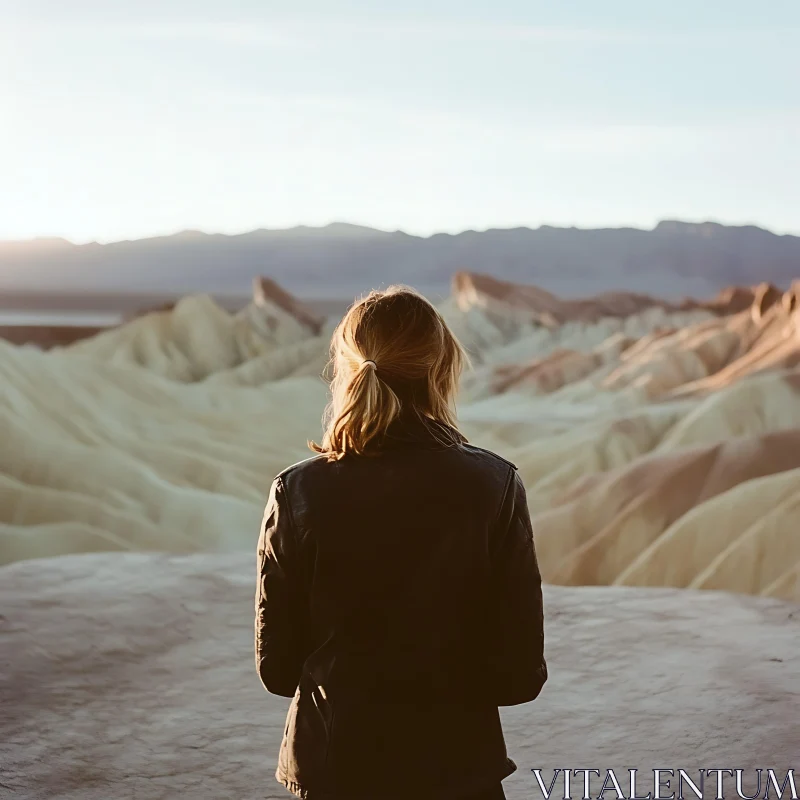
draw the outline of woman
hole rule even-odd
[[[546,680],[541,582],[524,488],[513,463],[469,443],[455,428],[454,399],[465,354],[437,310],[418,293],[405,287],[391,287],[354,303],[336,329],[331,346],[334,377],[322,444],[308,443],[318,455],[286,469],[273,481],[259,539],[255,635],[256,663],[263,684],[270,693],[292,698],[275,775],[288,790],[304,800],[495,800],[504,797],[501,781],[517,768],[506,752],[498,707],[529,702],[538,696]]]

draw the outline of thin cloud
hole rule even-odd
[[[667,29],[620,27],[596,27],[542,26],[509,23],[499,24],[486,21],[414,20],[379,21],[361,20],[327,20],[309,19],[301,24],[308,32],[316,31],[326,36],[395,38],[402,39],[429,39],[440,41],[495,43],[532,42],[561,44],[578,44],[662,43],[685,44],[752,42],[759,39],[773,41],[779,38],[793,41],[800,33],[800,29],[783,27],[749,28],[711,28]],[[297,22],[291,22],[286,24],[289,31]]]
[[[482,42],[525,41],[556,42],[602,42],[641,38],[642,32],[624,30],[520,25],[506,24],[502,25],[471,22],[386,21],[374,22],[362,20],[323,21],[309,21],[307,25],[328,35],[337,34],[347,37],[375,36],[408,39],[425,39]]]
[[[291,30],[281,25],[251,24],[243,22],[211,22],[193,23],[173,22],[119,26],[116,30],[117,34],[125,36],[133,36],[154,39],[163,39],[174,40],[178,39],[212,41],[222,44],[237,45],[260,45],[294,48],[308,45],[310,40],[297,29]]]
[[[443,152],[497,147],[520,152],[537,152],[543,155],[577,155],[612,156],[638,153],[691,152],[705,143],[730,136],[729,125],[711,125],[613,124],[588,121],[582,124],[552,121],[546,123],[534,116],[523,116],[512,122],[485,116],[398,104],[377,96],[369,96],[305,93],[230,91],[218,87],[199,95],[201,102],[220,109],[247,108],[269,115],[284,126],[290,119],[312,120],[321,131],[360,131],[364,137],[383,141],[389,135],[397,148],[438,148]]]
[[[102,40],[139,39],[173,41],[199,41],[231,46],[251,46],[295,49],[307,46],[313,42],[300,28],[274,24],[221,21],[192,22],[160,20],[127,22],[100,22],[75,20],[54,22],[45,22],[37,20],[16,20],[0,28],[0,34],[12,41],[28,37],[35,38],[52,36],[59,38]]]
[[[291,48],[323,47],[327,44],[344,39],[365,39],[432,40],[438,42],[498,43],[609,44],[669,42],[679,44],[749,41],[760,38],[795,37],[799,32],[797,28],[659,30],[650,28],[543,26],[510,23],[500,24],[480,21],[407,19],[375,20],[360,18],[336,19],[313,17],[282,17],[250,19],[193,21],[162,19],[103,22],[76,19],[51,21],[27,19],[14,20],[4,26],[2,33],[12,38],[21,34],[95,37],[201,41],[230,46],[261,46]]]

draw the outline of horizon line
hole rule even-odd
[[[685,219],[666,217],[657,221],[649,228],[638,225],[626,224],[587,226],[544,223],[535,226],[529,225],[490,226],[483,228],[470,227],[455,231],[436,231],[428,234],[412,233],[400,228],[392,230],[341,220],[315,225],[300,223],[286,227],[257,227],[236,232],[210,231],[197,228],[183,228],[167,232],[157,232],[141,236],[106,240],[96,239],[77,240],[57,235],[43,235],[20,239],[0,239],[0,245],[20,245],[42,243],[61,243],[76,247],[94,245],[103,246],[172,238],[188,234],[200,237],[217,237],[234,238],[260,233],[286,233],[303,230],[320,232],[330,228],[350,228],[387,236],[400,234],[412,238],[424,240],[440,236],[454,237],[471,233],[477,234],[503,231],[526,230],[533,232],[545,229],[584,231],[628,230],[646,232],[653,232],[666,223],[690,226],[711,225],[730,229],[755,228],[776,236],[800,237],[800,230],[779,232],[756,222],[738,223],[721,222],[717,219]]]

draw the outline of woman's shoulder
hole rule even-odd
[[[275,481],[279,480],[285,483],[289,479],[295,475],[317,469],[319,465],[327,463],[327,458],[323,453],[303,459],[286,467],[275,476]]]
[[[351,479],[361,481],[367,476],[380,474],[381,460],[366,456],[346,456],[339,460],[332,461],[324,454],[318,454],[289,465],[279,472],[274,481],[281,481],[288,495],[305,495],[317,489]],[[454,469],[456,475],[479,474],[502,486],[506,486],[518,469],[515,463],[500,454],[465,441],[459,444],[433,451],[418,451],[420,456],[425,455],[431,462],[431,467],[439,478],[443,478],[446,471]],[[419,472],[421,465],[415,458],[408,466]],[[397,475],[397,463],[391,463],[393,474]],[[460,453],[455,462],[450,459]],[[444,456],[446,464],[439,458]]]
[[[498,465],[512,468],[514,470],[518,470],[517,465],[508,459],[493,451],[485,448],[482,448],[470,443],[465,443],[460,446],[467,452],[482,460]]]

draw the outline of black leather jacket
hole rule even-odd
[[[524,488],[514,465],[493,453],[465,443],[443,446],[435,436],[436,424],[409,417],[393,422],[377,456],[348,456],[335,463],[318,456],[287,468],[273,481],[259,539],[255,632],[256,663],[263,685],[271,693],[292,698],[275,776],[287,789],[305,800],[427,800],[446,800],[493,786],[516,769],[506,750],[497,707],[529,702],[538,696],[546,680],[541,582]]]

